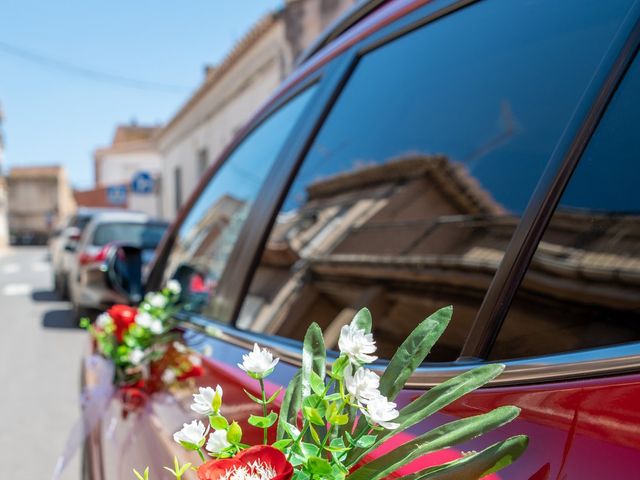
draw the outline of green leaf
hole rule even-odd
[[[293,441],[292,439],[283,439],[277,441],[272,444],[273,447],[279,450],[284,451],[284,449],[290,445]]]
[[[348,449],[350,448],[345,445],[343,438],[336,438],[332,439],[329,446],[324,448],[327,450],[333,452],[342,452],[350,450]]]
[[[416,369],[424,360],[449,323],[453,312],[453,306],[448,306],[438,310],[420,323],[404,341],[396,351],[380,380],[380,392],[392,401],[402,389],[406,382]]]
[[[336,361],[332,363],[332,368],[331,372],[332,376],[340,379],[343,377],[343,373],[346,367],[349,363],[348,357],[344,355],[340,355]]]
[[[320,378],[320,377],[315,371],[311,371],[310,376],[310,383],[312,391],[320,396],[324,393],[325,385],[324,380]]]
[[[346,414],[339,414],[341,415],[337,415],[333,416],[330,423],[340,426],[345,425],[347,424],[349,420],[349,416]]]
[[[326,354],[323,336],[320,327],[314,322],[309,327],[305,335],[303,344],[302,367],[302,390],[306,395],[312,391],[311,382],[311,372],[315,372],[324,383],[326,364]]]
[[[372,329],[372,317],[370,311],[365,307],[358,311],[354,317],[352,321],[358,328],[363,330],[367,333],[370,333]]]
[[[325,459],[318,457],[310,457],[307,461],[306,470],[314,476],[316,475],[325,476],[332,472],[332,468],[330,463]]]
[[[511,406],[503,406],[488,413],[450,422],[415,438],[387,453],[364,465],[348,476],[348,480],[378,480],[425,454],[446,448],[471,439],[501,426],[517,417],[521,409]]]
[[[242,430],[239,424],[234,420],[229,427],[227,434],[227,440],[233,444],[237,444],[241,442],[242,436]]]
[[[357,447],[364,448],[368,448],[372,446],[375,442],[377,438],[375,435],[364,435],[357,440],[355,444]]]
[[[274,412],[270,412],[266,417],[260,416],[250,415],[250,416],[247,422],[253,426],[261,428],[268,428],[272,426],[276,422],[278,415]]]
[[[211,427],[215,429],[216,430],[223,430],[228,428],[229,424],[225,417],[224,417],[220,415],[211,415],[209,418],[210,423]]]
[[[222,397],[216,389],[212,402],[212,408],[215,413],[218,413],[222,404]]]
[[[244,393],[253,401],[256,403],[261,404],[262,404],[262,399],[255,396],[250,393],[250,392],[243,388]]]
[[[298,438],[298,437],[301,433],[299,429],[295,426],[285,421],[286,422],[281,422],[286,433],[294,440]],[[280,427],[280,422],[279,425]]]
[[[293,476],[292,479],[293,480],[308,480],[310,479],[309,475],[305,472],[301,471],[295,471]]]
[[[320,436],[319,435],[316,429],[311,423],[309,426],[309,433],[311,437],[317,444],[321,444]]]
[[[319,447],[313,444],[305,442],[301,442],[298,447],[300,452],[304,457],[306,459],[313,456],[319,456],[320,451]]]
[[[301,407],[302,401],[301,376],[301,370],[298,370],[290,382],[285,392],[285,394],[280,407],[280,417],[277,429],[277,440],[283,439],[287,431],[285,428],[285,424],[297,425],[297,421],[298,413]]]
[[[282,387],[280,387],[266,400],[266,404],[272,403],[277,397],[282,390]]]
[[[148,480],[149,473],[149,469],[150,468],[146,467],[142,475],[135,469],[133,469],[133,472],[136,476],[138,480]]]
[[[312,423],[316,425],[325,425],[325,422],[317,409],[309,406],[304,407],[304,414],[305,418],[309,420]]]
[[[477,453],[463,457],[445,464],[425,469],[416,473],[401,477],[399,480],[476,480],[498,471],[516,461],[527,448],[528,439],[525,435],[511,437],[511,438],[497,443]]]
[[[396,430],[384,432],[379,436],[373,447],[374,448],[390,437],[416,424],[470,392],[475,390],[499,375],[505,369],[503,364],[488,364],[463,373],[444,382],[432,388],[404,408],[400,410],[400,415],[396,420],[400,425]],[[354,449],[347,455],[347,463],[349,467],[355,465],[367,452],[362,449]]]

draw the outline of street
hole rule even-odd
[[[1,388],[0,429],[0,477],[27,480],[38,480],[50,478],[69,431],[79,415],[78,403],[80,360],[86,345],[86,335],[74,322],[69,303],[60,301],[52,291],[52,278],[47,249],[43,247],[22,247],[0,252],[0,310],[2,314],[2,333],[0,337],[0,382]],[[67,479],[79,479],[79,451],[62,478]]]

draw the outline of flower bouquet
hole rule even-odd
[[[181,291],[180,284],[174,280],[170,280],[165,288],[158,292],[149,292],[138,307],[123,305],[115,305],[97,317],[93,325],[85,318],[81,323],[91,334],[98,354],[112,362],[114,371],[113,384],[120,389],[132,388],[150,394],[161,391],[177,382],[202,374],[200,357],[186,347],[176,329],[176,322],[173,317],[177,310]]]
[[[263,380],[273,372],[280,360],[256,344],[238,366],[259,383],[261,395],[255,396],[245,390],[250,399],[261,406],[262,416],[251,415],[248,420],[251,427],[263,430],[263,444],[251,446],[243,443],[241,425],[223,415],[223,390],[221,386],[201,388],[193,397],[192,411],[207,419],[207,426],[200,420],[193,421],[174,434],[174,440],[187,449],[198,453],[203,463],[196,467],[189,463],[182,465],[175,458],[173,468],[165,467],[176,479],[181,480],[187,471],[195,469],[200,480],[377,480],[390,477],[400,468],[425,455],[469,440],[501,426],[517,417],[519,409],[513,406],[503,406],[484,414],[456,420],[416,436],[376,458],[370,454],[391,437],[411,427],[499,375],[504,367],[496,364],[482,366],[450,379],[424,393],[403,408],[399,408],[394,401],[415,369],[420,365],[448,324],[452,314],[452,307],[446,307],[438,311],[419,324],[398,349],[381,376],[366,366],[376,360],[376,346],[371,331],[371,316],[366,308],[358,312],[351,323],[342,327],[339,339],[340,356],[327,368],[323,335],[317,324],[312,324],[306,334],[303,346],[302,367],[292,379],[283,396],[279,390],[267,398]],[[453,461],[402,476],[404,480],[477,479],[503,468],[517,459],[527,447],[527,436],[515,436],[490,446],[479,452],[470,452]],[[137,480],[149,480],[148,467],[143,473],[134,470]],[[279,396],[281,400],[279,413],[270,407]],[[270,445],[269,438],[276,438]]]

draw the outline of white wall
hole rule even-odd
[[[155,150],[142,149],[133,151],[123,151],[102,152],[96,167],[98,168],[97,177],[100,181],[98,187],[124,184],[129,185],[136,173],[143,171],[149,172],[155,178],[159,180],[162,174],[161,155]],[[149,194],[136,194],[129,191],[128,200],[128,209],[144,212],[152,216],[160,216],[161,210],[160,189],[156,188],[156,192]]]
[[[198,154],[205,147],[208,151],[209,164],[216,160],[225,147],[233,138],[235,133],[248,122],[257,109],[269,96],[281,82],[286,72],[290,70],[291,58],[285,38],[283,22],[278,22],[271,27],[216,83],[213,87],[174,124],[165,129],[159,137],[158,146],[163,158],[162,213],[164,218],[173,219],[177,211],[175,207],[175,169],[179,166],[182,170],[182,198],[184,203],[199,181]]]

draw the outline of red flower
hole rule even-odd
[[[242,471],[247,474],[247,478],[260,478],[264,480],[290,480],[293,475],[293,467],[286,459],[285,455],[280,451],[273,447],[266,445],[260,445],[251,447],[237,454],[234,458],[214,460],[205,463],[198,468],[198,478],[201,480],[218,480],[222,478],[228,478],[227,474],[234,471]],[[255,477],[248,477],[253,474]]]
[[[179,375],[177,378],[178,381],[183,381],[189,378],[202,376],[204,372],[203,366],[199,365],[192,365],[192,367],[190,370]]]
[[[107,312],[114,321],[115,327],[115,335],[119,342],[122,342],[124,334],[134,322],[137,312],[137,308],[124,305],[118,304],[111,307]]]

